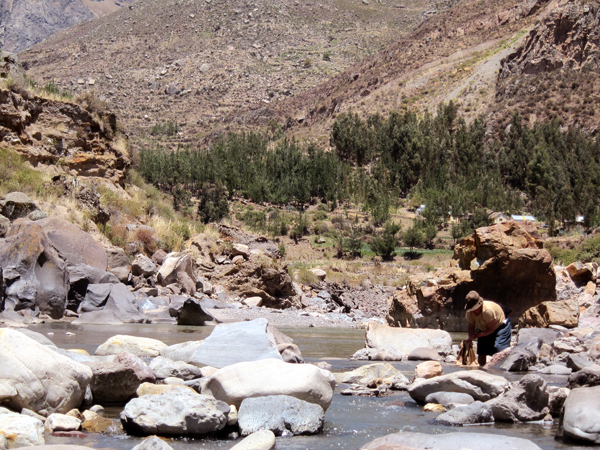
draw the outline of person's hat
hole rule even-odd
[[[477,292],[473,290],[468,293],[465,299],[466,300],[465,307],[466,311],[469,312],[473,311],[477,309],[481,306],[483,305],[483,299]]]

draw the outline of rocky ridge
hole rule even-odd
[[[89,97],[78,98],[79,104],[71,100],[60,100],[39,95],[24,89],[16,88],[11,90],[0,88],[0,137],[5,147],[21,156],[37,169],[41,169],[53,176],[64,175],[96,178],[123,185],[127,169],[131,164],[125,138],[118,132],[116,115],[105,111],[97,101]]]

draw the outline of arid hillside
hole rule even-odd
[[[134,133],[168,121],[177,121],[183,138],[196,141],[198,135],[221,125],[224,118],[251,105],[266,105],[295,96],[323,83],[370,55],[375,54],[408,34],[428,16],[440,13],[448,7],[444,2],[421,0],[409,3],[404,0],[380,1],[326,0],[319,3],[289,0],[247,2],[219,1],[185,2],[174,0],[144,0],[127,8],[59,34],[20,55],[31,76],[42,85],[52,80],[63,90],[77,94],[88,90],[111,104],[129,131]]]

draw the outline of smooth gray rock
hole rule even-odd
[[[536,372],[537,374],[556,375],[569,375],[572,373],[572,369],[569,368],[561,365],[556,364],[552,364],[552,365],[545,367],[541,369]]]
[[[79,313],[86,312],[96,311],[101,309],[105,306],[111,291],[112,284],[88,284],[84,300],[80,305],[78,311]]]
[[[537,355],[530,347],[538,344],[530,344],[530,346],[519,346],[513,347],[508,356],[501,365],[501,369],[508,371],[515,372],[526,371],[537,362]]]
[[[452,353],[452,339],[449,333],[443,330],[402,328],[390,327],[371,320],[367,326],[366,337],[366,347],[370,348],[374,348],[378,350],[395,349],[404,355],[407,355],[417,348],[425,347],[434,349],[441,354],[448,354]]]
[[[84,398],[85,392],[92,378],[92,372],[90,368],[61,355],[17,331],[5,328],[0,330],[0,401],[4,404],[17,411],[26,408],[45,415],[55,412],[65,413],[74,408],[79,407]]]
[[[548,344],[552,344],[556,339],[560,337],[563,333],[557,330],[549,328],[520,328],[517,334],[517,344],[520,345],[538,344],[540,340],[544,343]]]
[[[113,310],[101,310],[85,313],[81,313],[78,318],[71,323],[78,325],[121,325],[124,323],[117,315]]]
[[[199,348],[203,341],[202,340],[198,341],[190,341],[172,345],[165,348],[161,351],[161,355],[172,360],[177,361],[182,361],[188,363],[191,359],[193,355]]]
[[[76,417],[70,416],[63,414],[53,413],[48,416],[44,423],[44,428],[50,432],[61,431],[77,431],[81,426],[82,421]]]
[[[115,247],[107,250],[107,255],[108,261],[106,270],[114,274],[118,278],[120,282],[125,283],[127,282],[130,276],[131,272],[131,264],[128,257],[123,249]]]
[[[208,396],[198,394],[186,387],[177,387],[161,394],[147,395],[130,400],[126,405],[120,416],[123,427],[129,434],[153,435],[151,434],[180,436],[193,435],[199,435],[221,430],[227,422],[228,406]]]
[[[218,368],[222,368],[236,363],[269,359],[283,360],[277,349],[274,338],[267,330],[268,322],[265,318],[259,318],[251,321],[217,325],[209,337],[205,339],[189,360],[190,365],[208,365]]]
[[[375,363],[362,366],[350,372],[336,373],[334,375],[336,383],[357,384],[370,387],[374,387],[377,381],[389,380],[391,385],[392,379],[400,372],[389,363]]]
[[[428,395],[425,400],[425,403],[432,403],[439,404],[445,407],[449,405],[458,404],[463,404],[467,405],[472,403],[476,400],[469,394],[453,392],[435,392]]]
[[[162,439],[156,436],[151,436],[146,439],[141,443],[135,446],[132,450],[173,450],[173,448],[169,445]]]
[[[209,377],[201,392],[212,396],[238,408],[243,400],[247,398],[275,395],[289,395],[309,402],[318,404],[326,411],[331,403],[335,386],[334,376],[330,372],[309,364],[291,364],[275,359],[266,359],[257,361],[238,363],[219,370]]]
[[[475,400],[486,401],[503,393],[508,386],[508,381],[504,378],[500,376],[492,375],[480,370],[464,370],[428,379],[418,379],[409,387],[408,392],[413,399],[420,403],[424,403],[427,396],[432,393],[441,391],[446,392],[456,392],[470,394]]]
[[[453,426],[488,423],[495,421],[492,412],[492,408],[488,404],[478,401],[477,401],[467,405],[461,405],[441,414],[434,419],[434,422],[444,425]]]
[[[542,377],[536,374],[530,374],[525,376],[520,380],[511,384],[505,393],[487,402],[491,407],[496,421],[521,422],[540,420],[544,418],[549,412],[549,395],[546,383]]]
[[[114,362],[95,362],[91,363],[87,363],[93,372],[93,378],[90,384],[94,402],[99,404],[116,403],[124,403],[136,395],[136,391],[141,383],[133,368]]]
[[[245,436],[264,429],[270,430],[276,435],[281,435],[285,430],[289,430],[293,435],[309,435],[319,433],[323,427],[324,419],[324,411],[319,405],[303,401],[293,397],[281,395],[263,397],[249,398],[242,401],[238,414],[238,422],[241,434]]]
[[[158,269],[155,265],[150,258],[142,254],[138,254],[132,264],[131,270],[133,275],[146,277],[151,276],[157,273]]]
[[[566,360],[567,366],[574,372],[581,370],[586,367],[592,366],[594,363],[586,358],[583,354],[569,354]]]
[[[360,450],[375,450],[385,448],[386,444],[391,448],[403,446],[419,449],[461,450],[466,449],[505,450],[542,450],[529,440],[504,435],[477,433],[468,433],[464,432],[440,434],[433,434],[406,432],[398,432],[374,440],[369,443],[364,445]]]
[[[107,263],[108,259],[106,251],[100,244],[95,241],[91,235],[85,232],[67,220],[56,216],[52,216],[45,219],[39,220],[33,223],[40,225],[48,237],[63,259],[70,265],[85,264],[103,270],[107,270]]]
[[[589,444],[600,444],[600,386],[586,387],[574,389],[570,392],[564,404],[563,411],[560,418],[558,435],[566,439]]]
[[[158,356],[150,362],[149,366],[157,379],[164,379],[170,377],[176,377],[186,381],[202,377],[201,369],[196,366],[188,364],[182,361],[174,361],[168,358],[162,356]]]
[[[428,360],[439,361],[442,359],[438,352],[431,348],[420,347],[415,349],[408,354],[408,360]]]

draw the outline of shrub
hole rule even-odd
[[[328,218],[328,214],[325,211],[319,210],[315,212],[314,212],[312,216],[313,220],[320,221],[326,220]]]
[[[385,224],[385,225],[382,231],[375,236],[371,244],[371,248],[375,254],[385,259],[389,259],[395,251],[398,241],[397,234],[400,230],[400,226],[390,221]]]
[[[200,197],[200,201],[198,209],[198,214],[201,221],[205,224],[212,222],[217,222],[229,215],[229,205],[227,197],[227,192],[225,188],[222,184],[211,185],[205,184],[202,189]]]

